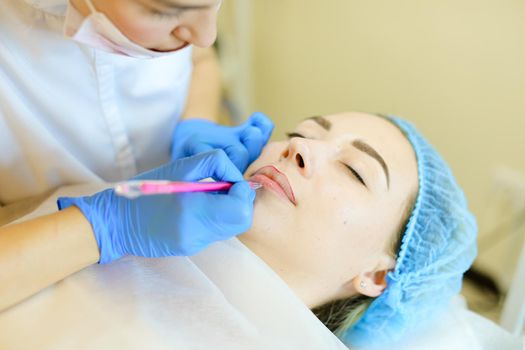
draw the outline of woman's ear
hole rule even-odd
[[[352,279],[352,284],[355,290],[360,294],[372,297],[376,297],[382,294],[382,293],[387,286],[386,279],[387,273],[395,267],[395,260],[390,256],[385,254],[373,270],[362,272]]]

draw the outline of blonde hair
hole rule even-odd
[[[354,325],[362,316],[374,299],[374,298],[362,295],[357,295],[346,299],[336,300],[312,310],[314,313],[325,326],[337,336],[341,337],[345,331]]]

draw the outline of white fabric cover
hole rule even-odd
[[[178,257],[159,259],[147,259],[128,257],[108,265],[94,265],[79,272],[0,314],[0,349],[233,349],[347,349],[344,345],[317,319],[270,268],[235,238],[228,241],[214,244],[196,256],[189,258]],[[492,322],[466,309],[462,299],[457,299],[432,327],[411,333],[402,344],[391,344],[390,349],[413,350],[514,350],[525,349],[523,343]],[[55,201],[58,196],[87,194],[101,190],[109,185],[95,184],[62,188],[36,210],[22,220],[57,211]]]
[[[324,326],[273,271],[237,239],[214,244],[196,256],[190,258],[178,257],[159,259],[128,257],[108,265],[94,265],[79,272],[0,314],[0,349],[229,349],[347,349],[344,345]],[[53,199],[43,205],[34,216],[55,211]],[[87,187],[80,192],[88,193],[101,188]],[[75,193],[64,189],[60,195]]]
[[[235,238],[213,246],[194,258],[143,259],[128,257],[110,265],[95,265],[47,289],[31,299],[0,314],[0,348],[5,349],[255,349],[345,349],[344,345],[319,322],[316,318],[268,268]]]

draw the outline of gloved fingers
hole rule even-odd
[[[262,149],[269,139],[274,127],[273,123],[267,116],[259,112],[257,112],[252,114],[246,122],[239,126],[234,128],[236,133],[239,137],[240,142],[246,147],[248,154],[248,159],[246,167],[239,168],[243,170],[260,155]]]
[[[188,141],[183,147],[183,155],[184,157],[188,157],[202,153],[205,153],[211,151],[215,148],[208,144],[198,140],[191,140],[193,141]]]
[[[252,204],[255,199],[256,195],[256,191],[252,189],[248,181],[241,181],[236,183],[232,186],[228,192],[228,195],[232,198],[234,198],[242,202],[247,201]]]
[[[199,136],[206,135],[211,136],[222,133],[221,131],[222,126],[208,120],[193,118],[187,120],[181,121],[175,128],[173,135],[173,141],[171,151],[172,159],[178,159],[189,156],[212,149],[212,147],[205,149],[200,148],[194,139]],[[193,143],[189,147],[188,143]],[[205,142],[205,144],[209,144],[209,142]]]
[[[241,143],[245,146],[248,153],[248,163],[252,163],[259,156],[261,152],[265,142],[263,138],[262,131],[256,127],[250,126],[243,130],[240,136]]]
[[[249,117],[248,122],[251,125],[260,129],[262,135],[263,143],[263,147],[267,143],[274,129],[274,125],[270,118],[263,113],[259,112],[255,112]]]
[[[242,174],[236,166],[230,160],[223,150],[219,149],[215,149],[210,151],[192,156],[172,161],[160,167],[141,174],[133,178],[134,179],[164,180],[175,181],[198,181],[206,178],[211,177],[218,181],[238,182],[243,180]]]
[[[248,151],[243,144],[239,142],[235,142],[228,145],[223,149],[231,161],[236,166],[239,171],[244,172],[247,167],[248,167],[249,163],[250,156]]]
[[[252,223],[253,217],[253,205],[256,194],[247,181],[243,181],[237,183],[232,186],[227,194],[215,195],[209,195],[209,200],[214,207],[211,218],[214,222],[215,232],[217,239],[225,239],[243,233],[248,230]]]
[[[200,118],[190,118],[192,119],[188,119],[180,121],[176,126],[174,132],[175,130],[175,135],[180,132],[185,133],[192,130],[200,130],[218,125],[212,121]]]
[[[243,180],[242,174],[236,166],[230,159],[222,149],[215,149],[205,153],[201,153],[194,156],[182,159],[174,162],[172,172],[173,178],[167,178],[169,179],[181,181],[198,181],[210,177],[217,181],[237,182]]]

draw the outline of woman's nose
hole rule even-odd
[[[301,174],[307,178],[311,177],[314,169],[314,166],[311,151],[305,139],[295,137],[290,140],[288,146],[280,156],[285,159],[294,163]]]
[[[189,43],[198,47],[205,48],[212,46],[216,39],[217,35],[217,7],[214,6],[206,9],[197,10],[183,23],[176,27],[173,33],[176,38]]]

